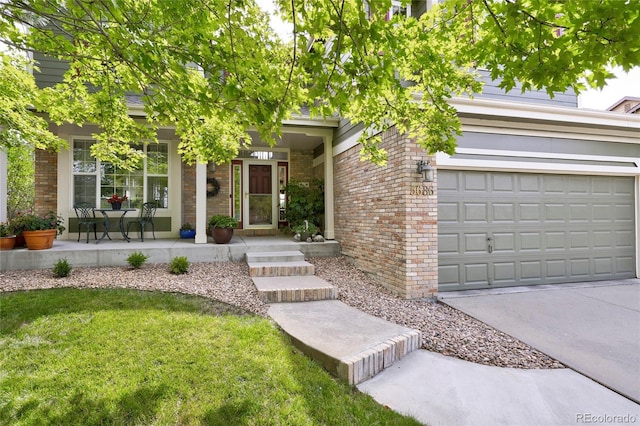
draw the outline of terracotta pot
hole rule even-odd
[[[232,228],[212,228],[211,234],[216,244],[225,244],[229,242],[232,238],[234,229]]]
[[[51,229],[49,230],[25,231],[24,230],[22,234],[24,235],[27,247],[30,250],[37,250],[48,249],[53,246],[53,241],[57,233],[57,229]]]
[[[9,250],[13,249],[15,245],[16,237],[15,235],[10,235],[12,236],[0,237],[0,250]]]

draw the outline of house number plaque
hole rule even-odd
[[[423,196],[433,195],[434,194],[434,190],[432,186],[418,185],[412,185],[411,188],[410,195]]]

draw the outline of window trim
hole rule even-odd
[[[69,205],[70,212],[75,204],[75,176],[96,176],[94,205],[100,208],[101,181],[102,177],[101,172],[101,161],[94,157],[96,167],[94,173],[78,172],[74,172],[74,151],[76,141],[91,141],[95,142],[95,139],[89,136],[78,135],[70,137],[69,162],[69,171],[70,175],[69,184],[70,188]],[[172,181],[173,179],[171,171],[173,167],[172,151],[172,142],[167,139],[159,139],[157,144],[164,144],[167,148],[166,152],[167,158],[167,170],[166,175],[152,174],[148,174],[147,155],[147,147],[151,144],[143,144],[145,156],[143,160],[142,169],[143,184],[142,195],[143,202],[147,202],[148,180],[149,177],[161,177],[166,176],[167,180],[168,202],[168,207],[159,207],[158,210],[171,210],[172,194]]]

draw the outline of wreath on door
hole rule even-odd
[[[208,178],[207,181],[207,197],[213,197],[217,195],[219,193],[220,189],[220,185],[218,181],[214,178]]]

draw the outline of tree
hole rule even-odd
[[[452,96],[476,93],[482,89],[476,68],[487,68],[506,90],[520,82],[524,90],[544,87],[551,93],[568,89],[583,90],[582,76],[591,86],[602,87],[609,76],[607,65],[620,65],[626,70],[640,62],[640,2],[633,0],[447,0],[419,18],[388,17],[391,0],[277,0],[282,16],[294,24],[294,40],[285,45],[267,25],[267,18],[251,0],[182,0],[162,1],[140,0],[6,0],[0,7],[0,40],[22,50],[40,52],[70,63],[62,84],[33,92],[33,105],[55,122],[96,123],[101,129],[92,153],[103,160],[131,164],[142,155],[128,144],[132,141],[154,141],[157,126],[174,124],[181,139],[179,150],[187,162],[224,162],[234,157],[241,145],[251,142],[246,132],[254,125],[264,139],[273,143],[284,119],[306,103],[315,116],[328,116],[337,113],[372,130],[361,138],[364,158],[383,164],[386,158],[374,134],[393,125],[410,134],[429,152],[453,152],[460,125],[455,109],[447,103]],[[147,114],[144,123],[127,115],[126,94],[139,94]],[[44,136],[32,135],[27,139],[37,141]]]

